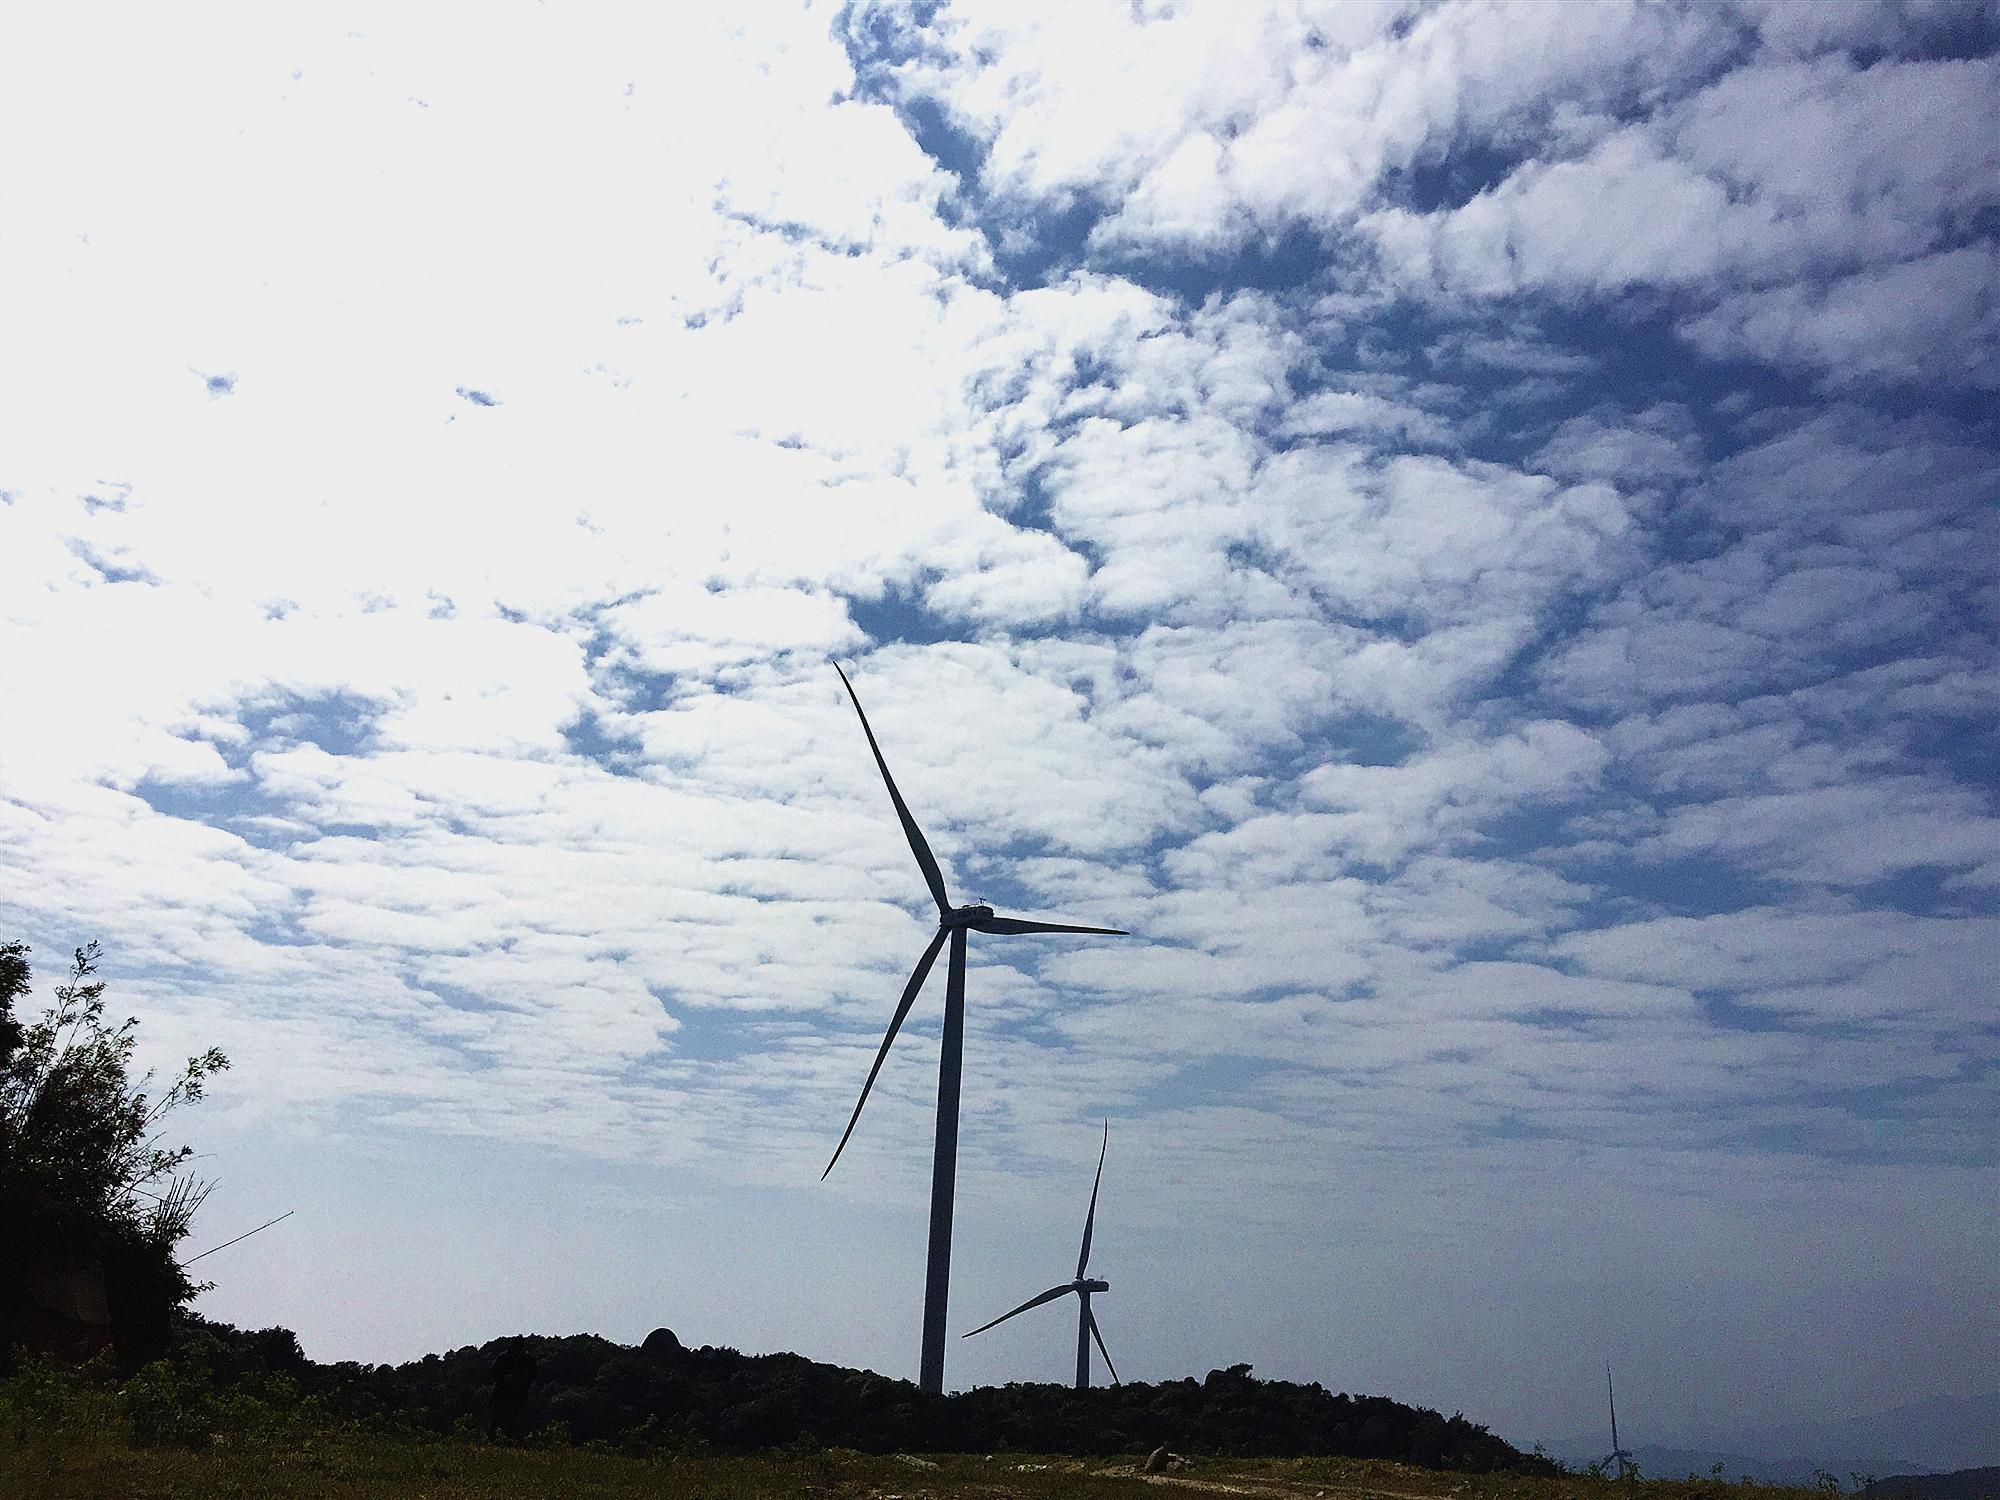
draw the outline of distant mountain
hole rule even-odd
[[[1865,1458],[1823,1452],[1805,1456],[1763,1458],[1714,1450],[1645,1445],[1631,1451],[1645,1478],[1676,1479],[1692,1474],[1708,1478],[1720,1463],[1723,1478],[1733,1481],[1746,1477],[1759,1483],[1814,1487],[1820,1474],[1831,1474],[1845,1487],[1852,1487],[1855,1475],[1868,1476],[1882,1473],[1882,1468]],[[1914,1467],[1906,1461],[1889,1467],[1904,1469]]]
[[[2000,1500],[2000,1467],[1989,1466],[1959,1470],[1948,1473],[1916,1475],[1902,1474],[1880,1479],[1863,1492],[1871,1500]]]
[[[1785,1423],[1702,1435],[1690,1445],[1768,1458],[1829,1455],[1875,1475],[1948,1471],[2000,1464],[2000,1389],[1968,1396],[1925,1400],[1874,1413],[1828,1420]],[[1824,1467],[1845,1477],[1845,1471],[1824,1463]]]
[[[1848,1485],[1853,1475],[1923,1475],[2000,1463],[2000,1390],[1971,1396],[1926,1400],[1875,1413],[1826,1420],[1793,1422],[1687,1436],[1674,1443],[1635,1444],[1630,1451],[1645,1476],[1678,1478],[1690,1473],[1708,1475],[1718,1462],[1729,1479],[1745,1476],[1768,1483],[1812,1483],[1816,1472],[1830,1473]],[[1585,1433],[1548,1446],[1550,1454],[1575,1467],[1602,1458],[1610,1445],[1606,1433]]]
[[[1845,1486],[1851,1486],[1853,1474],[1874,1475],[1885,1471],[1862,1460],[1834,1455],[1760,1457],[1714,1449],[1641,1443],[1627,1450],[1644,1479],[1682,1479],[1689,1475],[1709,1478],[1720,1464],[1722,1477],[1730,1482],[1745,1478],[1764,1484],[1814,1486],[1819,1473],[1831,1473]],[[1603,1457],[1609,1440],[1589,1441],[1578,1437],[1550,1448],[1551,1455],[1573,1468],[1583,1467]],[[1915,1468],[1908,1462],[1888,1466],[1893,1469]]]

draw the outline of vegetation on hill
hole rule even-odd
[[[284,1337],[239,1336],[208,1348],[242,1361],[243,1374],[203,1378],[187,1356],[119,1380],[110,1367],[64,1371],[32,1360],[0,1384],[0,1495],[53,1500],[205,1500],[248,1495],[339,1500],[558,1500],[619,1496],[727,1497],[732,1500],[804,1495],[875,1500],[1075,1500],[1179,1493],[1263,1496],[1271,1500],[1754,1500],[1825,1500],[1812,1492],[1704,1481],[1612,1481],[1599,1474],[1564,1474],[1548,1466],[1470,1474],[1353,1458],[1194,1457],[1174,1460],[1164,1473],[1144,1473],[1144,1453],[1135,1447],[1074,1456],[995,1451],[872,1454],[802,1442],[752,1453],[730,1453],[697,1441],[663,1442],[657,1432],[632,1441],[571,1444],[545,1432],[522,1443],[494,1442],[463,1421],[449,1434],[387,1417],[361,1423],[341,1418],[290,1375],[250,1373],[245,1351],[252,1337],[283,1358]]]
[[[2000,1466],[1986,1466],[1933,1474],[1896,1475],[1872,1480],[1862,1492],[1871,1500],[2000,1500]]]
[[[1332,1394],[1319,1385],[1257,1380],[1246,1365],[1210,1372],[1206,1378],[1097,1388],[1081,1393],[1060,1385],[1015,1384],[927,1398],[912,1383],[785,1354],[751,1356],[726,1348],[685,1349],[664,1330],[638,1349],[590,1335],[524,1340],[539,1368],[525,1418],[529,1431],[555,1430],[571,1441],[649,1441],[747,1451],[801,1443],[832,1444],[872,1453],[1020,1451],[1084,1455],[1169,1447],[1194,1453],[1383,1458],[1466,1473],[1554,1466],[1521,1453],[1474,1422],[1378,1397]],[[401,1419],[440,1433],[483,1421],[499,1344],[463,1348],[393,1367],[310,1363],[284,1329],[249,1334],[208,1323],[190,1333],[190,1347],[225,1378],[282,1374],[336,1415],[352,1419]]]
[[[136,1019],[114,1024],[104,1018],[103,982],[93,979],[99,955],[95,942],[76,950],[68,978],[53,990],[54,1003],[38,1020],[24,1025],[14,1009],[30,992],[29,948],[22,942],[0,943],[0,1368],[18,1345],[79,1358],[111,1344],[127,1370],[165,1353],[174,1313],[198,1290],[173,1255],[205,1193],[205,1186],[182,1170],[192,1149],[161,1144],[162,1121],[170,1112],[201,1097],[206,1078],[228,1065],[220,1050],[189,1058],[180,1073],[156,1093],[151,1073],[135,1081],[129,1076]]]

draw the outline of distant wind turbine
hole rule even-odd
[[[961,1336],[968,1339],[1032,1308],[1073,1293],[1079,1298],[1079,1315],[1075,1388],[1083,1391],[1090,1386],[1090,1340],[1095,1339],[1115,1385],[1121,1383],[1104,1344],[1090,1304],[1091,1295],[1109,1290],[1108,1283],[1100,1279],[1085,1279],[1085,1272],[1091,1248],[1095,1211],[1108,1137],[1107,1121],[1074,1279],[1051,1288],[998,1318]]]
[[[1610,1454],[1600,1461],[1600,1468],[1615,1463],[1617,1467],[1617,1478],[1623,1480],[1629,1473],[1637,1475],[1637,1466],[1631,1462],[1631,1454],[1620,1446],[1616,1425],[1615,1394],[1612,1383],[1611,1368],[1607,1360],[1606,1368],[1608,1400],[1613,1448]]]
[[[925,1393],[942,1394],[963,1037],[964,989],[968,929],[996,935],[1055,933],[1127,935],[1123,930],[1001,917],[986,905],[952,906],[935,858],[895,784],[850,681],[835,662],[835,667],[857,712],[875,760],[912,851],[939,912],[939,927],[909,978],[847,1126],[821,1180],[829,1174],[855,1129],[861,1110],[897,1034],[947,938],[950,950],[939,1080],[920,1380]]]

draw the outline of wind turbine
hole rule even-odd
[[[1002,917],[985,905],[952,906],[936,860],[894,782],[853,687],[836,661],[834,665],[860,718],[868,743],[913,853],[939,913],[939,927],[910,976],[846,1128],[821,1180],[831,1171],[852,1134],[875,1079],[940,950],[949,938],[950,952],[939,1077],[920,1380],[923,1392],[942,1395],[962,1052],[967,934],[970,929],[994,935],[1057,933],[1128,935],[1123,930]]]
[[[1629,1472],[1636,1475],[1638,1467],[1631,1462],[1631,1454],[1620,1446],[1616,1427],[1615,1394],[1612,1383],[1611,1368],[1607,1360],[1606,1369],[1608,1399],[1613,1447],[1612,1452],[1600,1461],[1600,1468],[1615,1462],[1617,1466],[1617,1479],[1625,1479]]]
[[[1107,1121],[1074,1279],[1051,1288],[1011,1311],[962,1336],[968,1338],[994,1327],[1027,1310],[1073,1293],[1079,1298],[1079,1315],[1075,1390],[1086,1390],[1090,1384],[1090,1341],[1094,1338],[1116,1385],[1120,1383],[1089,1304],[1092,1294],[1109,1290],[1108,1283],[1100,1279],[1085,1279],[1085,1273],[1091,1247],[1095,1211],[1108,1137]]]

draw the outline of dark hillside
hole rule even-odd
[[[910,1382],[815,1362],[793,1354],[747,1355],[722,1347],[683,1348],[669,1335],[656,1334],[640,1349],[589,1335],[524,1340],[538,1367],[525,1418],[530,1431],[556,1424],[573,1440],[653,1441],[740,1450],[818,1443],[872,1452],[1031,1452],[1080,1455],[1147,1450],[1160,1444],[1193,1453],[1378,1458],[1459,1471],[1554,1470],[1546,1461],[1523,1454],[1473,1422],[1382,1398],[1330,1393],[1320,1386],[1257,1380],[1243,1364],[1195,1379],[1074,1391],[1061,1385],[1017,1384],[928,1399]],[[440,1432],[483,1420],[499,1343],[463,1348],[393,1367],[310,1363],[284,1329],[249,1333],[203,1323],[190,1331],[189,1353],[208,1362],[219,1379],[267,1373],[287,1375],[339,1416],[406,1419]]]
[[[2000,1500],[2000,1467],[1979,1467],[1944,1473],[1897,1475],[1872,1481],[1862,1492],[1870,1500]]]

